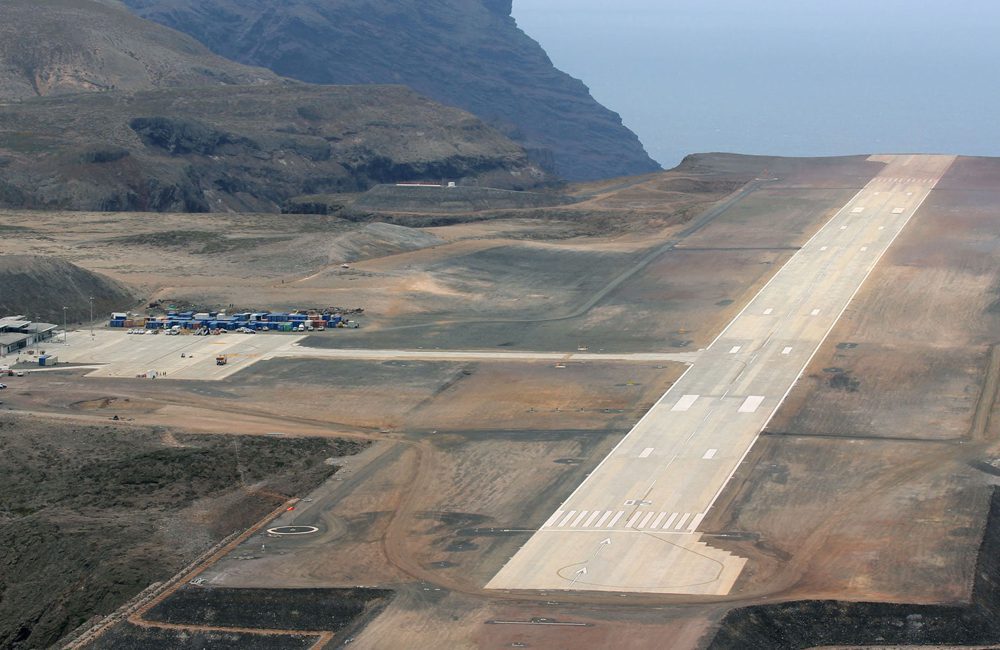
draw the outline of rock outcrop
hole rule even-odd
[[[440,0],[429,4],[420,0],[125,0],[140,15],[196,37],[219,54],[239,62],[267,67],[281,75],[313,83],[352,84],[402,83],[438,101],[466,109],[526,147],[535,159],[566,179],[580,180],[646,173],[660,168],[647,154],[636,136],[623,125],[619,116],[595,101],[584,84],[555,68],[541,46],[522,32],[511,16],[511,0]]]

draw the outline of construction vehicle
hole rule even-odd
[[[216,362],[217,366],[223,366],[227,364],[228,360],[226,355],[218,355],[216,358]]]

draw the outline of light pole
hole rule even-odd
[[[64,329],[64,343],[67,343],[67,307],[63,306],[62,309],[63,313]]]
[[[93,323],[94,319],[93,314],[93,303],[94,299],[92,295],[89,299],[90,305],[90,332],[92,339],[94,336]]]

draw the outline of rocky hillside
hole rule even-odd
[[[530,162],[524,150],[468,113],[435,103],[402,86],[313,86],[290,81],[264,85],[164,89],[133,93],[111,92],[53,96],[0,105],[0,207],[113,211],[278,212],[286,199],[303,194],[365,190],[373,184],[406,180],[458,180],[518,189],[534,187],[548,177]]]
[[[313,83],[350,84],[404,84],[438,101],[469,110],[530,150],[535,160],[548,165],[565,179],[580,180],[638,174],[658,169],[634,134],[622,125],[620,117],[594,101],[585,85],[555,68],[542,48],[519,29],[511,15],[511,0],[440,0],[430,3],[419,0],[125,0],[138,14],[194,36],[219,54],[243,63],[267,67],[282,75]]]
[[[23,315],[30,319],[62,324],[63,320],[62,306],[67,308],[66,318],[70,322],[80,322],[89,318],[90,310],[89,298],[94,297],[94,313],[102,315],[131,305],[138,300],[132,290],[111,279],[84,269],[60,259],[42,256],[20,255],[0,255],[0,316],[11,315]]]
[[[135,90],[163,87],[217,84],[250,84],[276,80],[277,75],[267,70],[250,68],[215,55],[195,39],[136,17],[118,2],[91,0],[4,0],[0,5],[0,97],[6,100],[84,91]]]

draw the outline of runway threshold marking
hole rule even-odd
[[[650,447],[645,449],[639,454],[639,458],[648,458],[654,450],[654,448]]]

